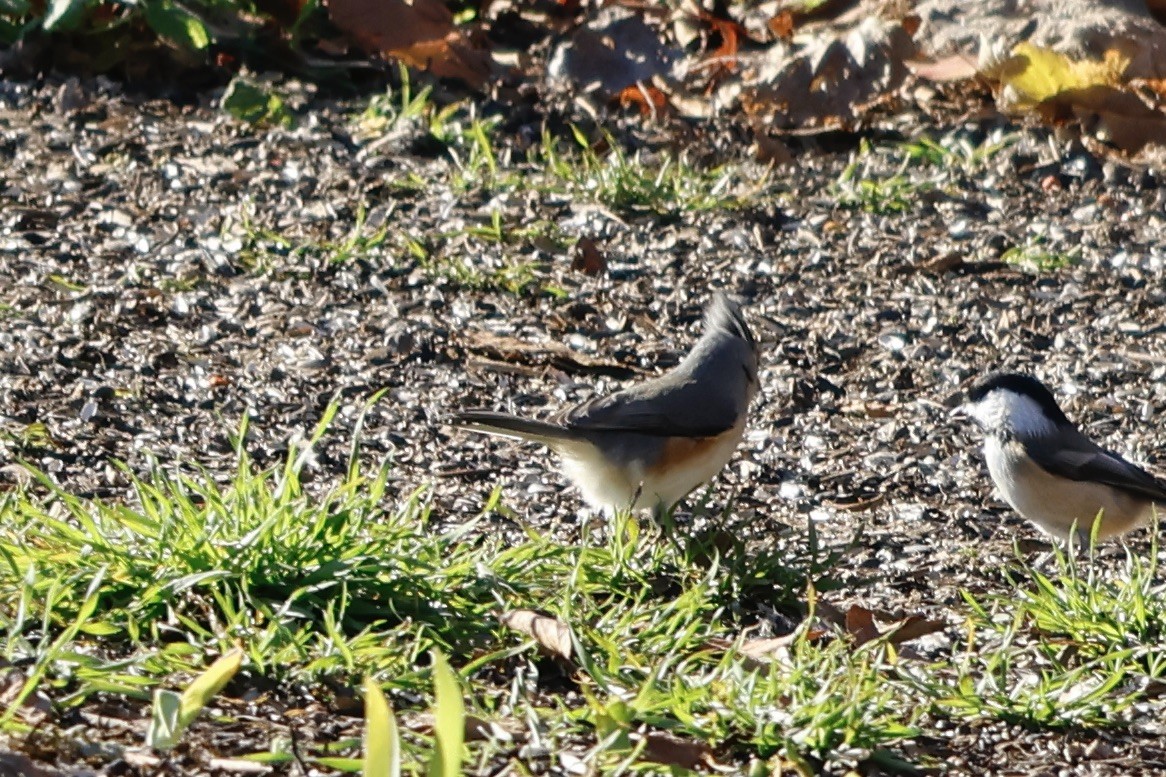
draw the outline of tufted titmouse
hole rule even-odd
[[[1166,505],[1166,484],[1118,455],[1093,443],[1067,418],[1048,389],[1033,377],[1012,373],[994,373],[976,382],[969,392],[969,401],[963,408],[985,431],[984,451],[990,475],[1007,502],[1024,517],[1055,538],[1067,541],[1076,522],[1080,539],[1088,539],[1095,520],[1099,520],[1098,538],[1117,536],[1147,523],[1155,506]]]
[[[596,507],[612,509],[667,509],[722,470],[743,436],[748,406],[758,390],[758,348],[737,303],[719,292],[706,310],[703,334],[681,363],[666,374],[605,397],[592,399],[567,410],[545,423],[481,409],[458,412],[454,420],[470,430],[545,444],[561,457],[564,474],[580,489],[586,502]]]

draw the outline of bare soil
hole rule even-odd
[[[209,93],[178,101],[133,94],[110,82],[0,84],[0,482],[10,489],[20,477],[19,456],[79,494],[123,499],[129,471],[146,472],[153,462],[229,477],[236,457],[229,437],[249,414],[248,450],[260,465],[275,465],[338,394],[342,409],[310,472],[325,484],[343,472],[354,421],[373,392],[387,390],[366,417],[362,452],[371,462],[391,458],[397,492],[432,484],[438,516],[456,523],[476,514],[496,483],[504,485],[504,502],[534,523],[577,535],[581,504],[541,451],[461,435],[443,422],[454,407],[500,407],[537,415],[673,365],[696,336],[701,308],[714,287],[740,293],[765,345],[759,398],[742,449],[713,487],[711,501],[752,517],[753,542],[800,543],[809,521],[835,541],[865,531],[840,568],[836,601],[959,621],[960,591],[998,591],[1016,537],[1040,540],[994,496],[971,432],[948,417],[953,398],[974,377],[998,367],[1036,372],[1062,395],[1066,411],[1099,440],[1151,466],[1161,463],[1158,416],[1166,405],[1163,191],[1158,178],[1029,129],[985,166],[913,195],[904,213],[878,214],[840,206],[833,187],[857,147],[857,135],[791,140],[797,163],[768,172],[749,158],[737,129],[647,126],[633,115],[613,119],[620,141],[649,155],[682,146],[694,160],[740,163],[765,193],[737,208],[676,215],[611,208],[558,195],[453,186],[451,157],[419,126],[371,150],[353,138],[353,118],[366,101],[336,101],[302,88],[296,129],[251,130],[219,114]],[[1032,732],[1002,724],[966,724],[920,749],[949,759],[951,773],[993,774],[1151,774],[1166,769],[1166,751],[1156,730]],[[546,219],[570,236],[594,238],[609,266],[596,278],[573,269],[569,251],[527,240],[504,246],[468,237],[448,241],[445,251],[487,268],[517,259],[535,263],[536,287],[524,293],[472,288],[426,268],[403,247],[402,235],[432,236],[489,224],[495,210],[512,226]],[[227,756],[249,751],[273,725],[324,740],[359,731],[359,712],[320,707],[295,721],[281,717],[293,701],[254,708],[250,731],[228,732],[200,724],[191,747]],[[50,741],[22,749],[47,769],[110,774],[186,773],[182,754],[161,766],[60,750]],[[960,121],[913,113],[868,136],[882,142],[955,132],[978,144],[999,124],[996,118]],[[302,247],[346,239],[364,208],[367,232],[388,228],[383,245],[339,262]],[[520,158],[547,116],[534,109],[509,113],[496,140],[501,153]],[[1009,247],[1034,245],[1072,257],[1070,266],[1039,271],[1001,261]],[[141,735],[116,728],[96,706],[70,719],[113,741]],[[919,182],[931,173],[914,165],[902,174]],[[1149,549],[1144,531],[1130,540],[1139,553]]]

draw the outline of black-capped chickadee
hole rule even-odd
[[[748,407],[758,389],[758,347],[738,304],[723,294],[716,294],[705,313],[704,332],[688,354],[671,372],[605,397],[593,399],[566,410],[548,421],[537,421],[486,410],[468,410],[457,413],[454,421],[470,430],[544,444],[560,456],[563,472],[580,490],[590,505],[608,509],[667,509],[720,472],[742,439]]]
[[[1166,484],[1112,451],[1106,450],[1087,438],[1066,416],[1047,387],[1031,376],[1013,373],[993,373],[976,382],[969,392],[969,402],[962,407],[985,431],[984,452],[991,477],[1004,498],[1019,514],[1053,537],[1067,542],[1075,524],[1079,540],[1087,540],[1096,520],[1099,538],[1115,537],[1147,523],[1154,509],[1166,504]]]

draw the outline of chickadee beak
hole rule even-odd
[[[965,401],[966,397],[963,391],[956,391],[943,399],[940,404],[947,409],[949,419],[959,421],[964,421],[970,418],[969,409]]]

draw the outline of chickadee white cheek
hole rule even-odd
[[[992,429],[994,424],[993,412],[986,402],[977,402],[973,403],[965,403],[956,409],[957,417],[964,417],[969,418],[982,428],[988,430]]]

